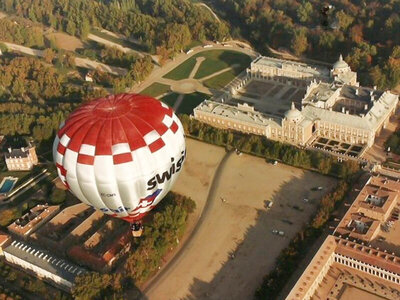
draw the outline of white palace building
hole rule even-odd
[[[359,145],[367,148],[372,146],[375,138],[388,123],[390,116],[395,113],[399,97],[388,91],[380,91],[375,88],[360,87],[357,78],[357,74],[351,70],[348,64],[340,57],[330,70],[325,67],[267,57],[258,56],[251,64],[249,68],[225,87],[223,93],[203,102],[194,109],[194,118],[216,127],[263,135],[270,139],[289,143],[301,146],[308,146],[318,138],[322,138],[352,145]]]

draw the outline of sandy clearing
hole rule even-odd
[[[173,267],[166,278],[162,278],[148,291],[147,296],[152,299],[251,299],[265,274],[272,270],[277,256],[304,224],[315,210],[317,201],[335,184],[335,180],[318,174],[282,165],[275,166],[268,164],[262,159],[246,155],[240,156],[232,155],[228,160],[222,172],[216,196],[211,203],[210,211],[186,253]],[[176,189],[198,200],[205,198],[205,194],[200,197],[198,188],[209,181],[205,173],[207,162],[187,164],[186,174],[182,174]],[[207,148],[212,147],[210,159],[214,157],[215,146],[188,140],[197,147],[188,148],[193,156],[203,156]],[[274,200],[274,206],[267,212],[264,207],[266,200]],[[284,230],[285,238],[271,234],[272,229]],[[321,192],[311,192],[311,188],[320,185],[326,188]],[[293,209],[293,204],[303,208],[303,212]],[[314,204],[305,204],[304,198],[310,199]],[[224,204],[219,197],[223,197],[228,201]],[[230,258],[231,252],[235,252],[235,259]],[[282,222],[282,220],[289,220],[292,225]],[[185,177],[191,175],[190,181]]]
[[[187,154],[183,170],[174,186],[172,190],[180,194],[190,197],[195,201],[197,206],[194,214],[196,221],[204,206],[213,175],[219,163],[225,154],[225,148],[215,146],[203,143],[193,139],[188,138],[186,141]]]
[[[81,40],[73,36],[60,32],[54,32],[56,33],[51,33],[45,36],[49,39],[54,39],[55,42],[58,48],[59,48],[70,51],[75,51],[75,49],[79,48],[83,48],[84,46]]]

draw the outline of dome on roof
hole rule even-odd
[[[302,117],[302,113],[296,108],[293,102],[292,101],[291,109],[286,112],[285,114],[285,118],[289,120],[297,120],[301,118]]]
[[[338,61],[334,63],[333,68],[334,69],[341,69],[348,68],[349,66],[343,59],[342,55],[341,54]]]

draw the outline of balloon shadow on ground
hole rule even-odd
[[[260,286],[264,276],[274,270],[277,259],[282,250],[288,246],[291,239],[297,235],[301,235],[302,231],[315,213],[319,202],[323,195],[333,190],[327,188],[322,192],[311,191],[312,187],[323,184],[333,186],[333,178],[320,179],[325,176],[312,172],[306,171],[299,177],[293,177],[280,185],[278,189],[269,199],[264,201],[264,209],[257,210],[255,225],[248,226],[242,240],[236,243],[235,247],[228,252],[225,259],[221,263],[221,267],[214,275],[212,280],[207,282],[195,277],[189,288],[189,294],[180,300],[197,300],[202,299],[207,300],[218,299],[253,299],[256,291]],[[268,208],[269,201],[273,201],[272,207]],[[273,234],[272,230],[279,230]],[[280,230],[284,235],[278,234]],[[303,198],[308,198],[307,203]]]

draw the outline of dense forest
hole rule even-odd
[[[208,40],[221,40],[229,36],[229,29],[224,23],[216,21],[212,15],[203,8],[195,5],[189,0],[103,0],[99,1],[91,0],[5,0],[0,2],[0,10],[28,18],[33,21],[39,22],[70,34],[85,38],[90,31],[91,27],[98,26],[137,40],[153,53],[165,50],[180,50],[195,40],[201,41]]]
[[[242,37],[249,40],[261,53],[268,53],[268,46],[278,49],[283,48],[289,50],[297,55],[302,55],[319,60],[335,62],[340,52],[353,69],[358,71],[362,84],[375,85],[381,88],[392,88],[400,83],[400,0],[365,1],[355,0],[333,0],[328,2],[335,7],[329,14],[329,27],[321,26],[321,16],[320,11],[324,2],[313,0],[206,0],[218,13],[232,24],[231,35],[237,38]]]
[[[0,40],[6,42],[10,42],[20,44],[28,47],[39,48],[43,48],[44,44],[43,30],[41,26],[37,26],[28,20],[20,18],[14,18],[10,19],[4,18],[0,20]]]
[[[0,57],[0,132],[4,135],[30,135],[37,141],[47,140],[52,136],[66,116],[70,112],[80,103],[102,93],[102,91],[94,90],[88,87],[71,84],[69,78],[53,66],[40,59],[31,57],[21,57],[6,54]]]

